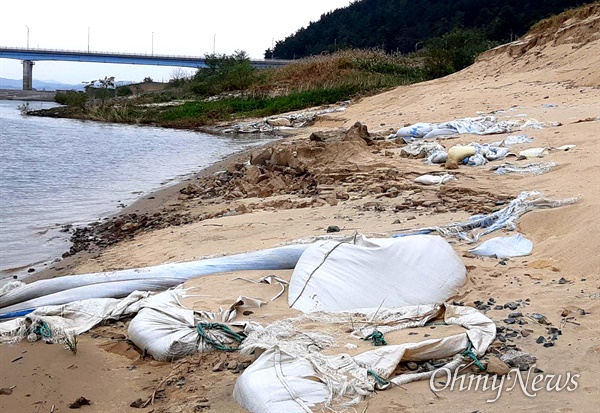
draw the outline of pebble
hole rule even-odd
[[[554,343],[551,341],[547,342],[542,345],[545,347],[550,347],[554,346]]]
[[[510,318],[515,318],[522,317],[522,313],[520,312],[511,312],[509,315]]]
[[[513,311],[517,309],[520,306],[515,302],[511,302],[504,304],[504,308],[508,308]]]
[[[496,305],[495,307],[494,305],[494,310],[502,310],[505,308],[501,305]]]
[[[413,371],[418,369],[418,364],[414,362],[409,362],[408,361],[407,366],[408,369]]]
[[[142,408],[145,402],[144,401],[142,398],[138,398],[130,404],[130,407],[137,408]]]
[[[532,318],[538,322],[538,323],[543,324],[549,325],[550,324],[548,321],[545,316],[539,313],[534,313],[531,315],[531,319]]]
[[[212,371],[215,372],[223,371],[225,367],[225,362],[222,361],[217,363],[213,366]]]
[[[503,321],[507,324],[515,324],[516,320],[513,318],[509,318],[511,317],[504,319]]]
[[[491,355],[489,359],[486,370],[490,374],[495,374],[501,376],[509,373],[510,367],[496,356]]]
[[[327,233],[340,232],[340,228],[339,227],[335,225],[332,225],[328,227],[326,231]]]
[[[543,336],[539,336],[536,340],[536,343],[541,344],[545,342],[546,342],[546,340]]]

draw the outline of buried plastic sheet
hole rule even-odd
[[[461,354],[470,344],[476,357],[483,355],[494,340],[496,329],[494,322],[474,308],[466,307],[429,305],[390,308],[355,309],[351,312],[319,312],[276,322],[268,326],[250,331],[240,350],[246,354],[261,350],[265,350],[254,363],[245,370],[235,384],[234,397],[240,405],[251,412],[311,412],[310,407],[322,402],[326,409],[343,408],[358,402],[378,389],[384,389],[393,384],[399,385],[413,381],[429,378],[434,372],[393,375],[398,364],[403,361],[421,361],[454,357],[453,361],[445,366],[452,369],[463,361]],[[393,343],[351,356],[344,353],[332,354],[332,348],[343,348],[327,333],[333,325],[340,325],[339,330],[345,331],[349,329],[352,333],[346,337],[335,336],[337,340],[341,339],[361,341],[356,336],[362,337],[375,328],[386,332],[408,328],[423,327],[427,322],[440,317],[449,325],[460,325],[467,330],[461,333],[414,343]],[[365,324],[370,328],[363,329],[356,327]],[[307,322],[309,327],[302,327],[302,322]],[[327,354],[321,353],[322,349],[327,349]],[[375,380],[373,373],[381,380]]]
[[[518,197],[513,200],[504,208],[498,211],[485,215],[477,215],[470,217],[469,221],[449,224],[441,226],[437,226],[413,229],[404,231],[405,234],[413,234],[418,232],[427,231],[436,232],[442,235],[455,237],[471,243],[477,242],[480,237],[502,228],[513,230],[516,228],[516,220],[526,213],[537,209],[554,208],[573,204],[577,202],[579,198],[570,198],[562,200],[550,200],[543,198],[539,192],[522,192]]]
[[[466,269],[459,256],[441,236],[416,235],[404,238],[369,239],[362,237],[364,241],[359,245],[331,241],[310,246],[301,257],[291,277],[288,293],[288,302],[291,307],[303,312],[326,311],[341,311],[356,308],[376,307],[380,305],[396,306],[441,303],[457,292],[459,287],[466,283]]]
[[[67,276],[38,281],[8,291],[0,296],[0,315],[13,311],[45,305],[61,304],[82,299],[106,297],[123,297],[136,290],[162,289],[174,286],[194,277],[223,272],[242,270],[264,270],[293,269],[307,245],[291,245],[282,247],[190,262],[166,264],[150,267],[117,271]],[[42,301],[33,301],[39,297],[43,297]],[[90,288],[74,290],[86,286]],[[63,294],[53,295],[60,292]]]
[[[486,241],[477,247],[468,251],[476,255],[487,256],[494,256],[498,258],[502,258],[524,256],[531,254],[533,247],[533,243],[529,240],[525,238],[520,233],[510,237],[496,237]]]
[[[510,174],[514,173],[519,174],[530,173],[536,175],[543,174],[548,172],[555,168],[557,164],[553,162],[545,163],[538,162],[536,163],[532,163],[521,166],[507,163],[500,165],[495,168],[495,173],[500,175],[505,174]]]
[[[528,143],[533,142],[534,138],[530,137],[526,135],[514,135],[506,137],[503,141],[497,141],[490,144],[492,146],[498,146],[496,147],[504,146],[504,147],[516,144]]]

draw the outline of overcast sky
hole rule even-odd
[[[1,0],[0,5],[2,20],[0,27],[0,47],[26,47],[29,33],[29,48],[88,50],[88,30],[90,51],[101,51],[143,53],[166,54],[202,56],[215,50],[218,54],[231,54],[236,50],[244,50],[254,59],[263,59],[265,51],[275,42],[281,40],[320,18],[326,12],[348,6],[353,0],[304,0],[298,3],[281,0],[186,0],[162,2],[123,0],[86,1],[68,0],[31,0],[23,2],[15,0]],[[78,83],[107,76],[115,76],[117,80],[139,81],[148,75],[157,81],[169,79],[174,69],[169,67],[97,64],[86,63],[37,61],[33,70],[34,78],[40,80],[52,80],[68,83]],[[22,66],[19,60],[0,59],[0,78],[22,79]]]

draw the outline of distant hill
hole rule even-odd
[[[50,80],[39,80],[33,79],[33,88],[37,90],[44,90],[48,91],[59,90],[83,90],[84,84],[67,84],[56,81]],[[0,89],[22,90],[23,83],[21,79],[9,79],[0,77]]]
[[[347,48],[357,48],[361,49],[376,48],[381,49],[389,53],[398,52],[405,54],[423,47],[428,39],[439,37],[457,28],[477,29],[492,43],[503,43],[514,40],[527,32],[533,24],[544,18],[560,13],[566,9],[594,2],[582,0],[546,0],[542,1],[524,0],[356,0],[348,6],[322,15],[320,19],[281,41],[277,41],[274,50],[274,57],[282,59],[294,59]],[[266,58],[272,57],[270,49],[264,52]]]

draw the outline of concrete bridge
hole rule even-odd
[[[0,47],[0,58],[13,59],[22,60],[23,68],[23,90],[32,90],[33,70],[34,61],[65,61],[122,64],[147,65],[199,68],[206,67],[206,65],[204,57],[145,54],[101,52],[93,52],[66,50],[9,48],[5,47]],[[260,69],[277,67],[285,65],[292,61],[286,60],[270,59],[272,60],[249,60],[252,66]]]

